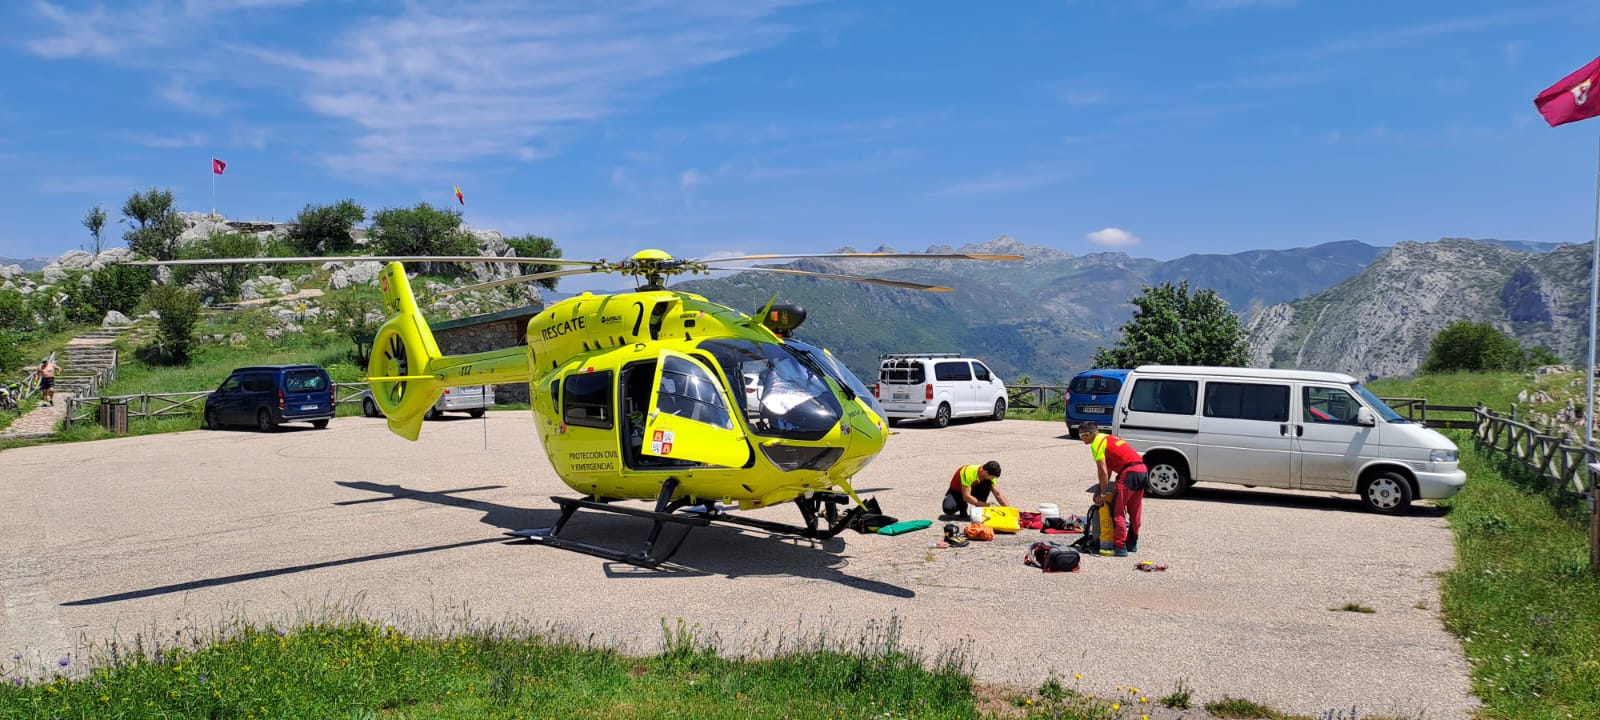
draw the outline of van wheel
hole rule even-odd
[[[434,408],[430,408],[425,412],[424,419],[427,420],[436,420],[443,414]]]
[[[278,427],[273,421],[271,415],[266,409],[259,409],[257,415],[256,422],[258,430],[262,432],[273,432]]]
[[[1004,419],[1006,415],[1006,401],[1003,399],[997,399],[994,408],[992,419],[996,421],[1000,421]]]
[[[207,409],[204,414],[205,427],[208,429],[215,430],[220,429],[220,425],[217,419],[215,410],[211,409]]]
[[[469,416],[475,419],[483,417],[486,411],[483,409],[476,409],[468,412]]]
[[[363,413],[366,417],[375,418],[380,416],[380,412],[375,402],[372,398],[369,397],[363,400]]]
[[[1383,514],[1399,514],[1406,511],[1414,498],[1408,480],[1397,472],[1386,471],[1371,475],[1361,487],[1361,496],[1366,509]]]
[[[324,429],[328,427],[330,421],[326,419],[312,421],[312,426],[316,429]]]
[[[900,418],[888,418],[886,421],[888,426],[892,428],[898,426],[900,422]]]
[[[1187,475],[1186,469],[1180,464],[1170,459],[1164,458],[1148,466],[1149,494],[1159,497],[1174,497],[1180,495],[1192,484]]]
[[[951,418],[951,412],[949,404],[941,403],[937,410],[933,422],[936,427],[943,428],[949,425]]]

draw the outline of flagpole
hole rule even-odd
[[[1597,177],[1595,234],[1592,240],[1591,281],[1591,303],[1588,330],[1589,338],[1587,374],[1586,378],[1587,402],[1585,413],[1585,446],[1594,446],[1595,406],[1596,341],[1597,317],[1600,313],[1600,143],[1597,143]]]
[[[216,194],[215,179],[217,174],[215,170],[215,159],[213,158],[212,163],[211,174],[212,182],[211,180],[212,209],[211,214],[213,218],[216,216]],[[1591,352],[1591,358],[1592,356],[1592,350]]]

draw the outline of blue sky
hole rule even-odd
[[[0,149],[0,256],[54,255],[90,242],[78,219],[96,202],[115,212],[134,189],[171,187],[185,210],[210,209],[210,157],[229,163],[217,186],[217,210],[233,219],[290,220],[304,205],[353,198],[369,208],[454,203],[452,185],[461,185],[470,226],[553,236],[570,257],[618,257],[651,246],[682,256],[963,245],[1004,235],[1077,254],[1113,249],[1148,257],[1292,247],[1353,238],[1379,245],[1452,236],[1586,243],[1593,233],[1598,120],[1548,129],[1530,103],[1537,92],[1600,54],[1600,6],[1586,2],[1323,2],[1315,0],[1092,0],[980,4],[964,2],[812,3],[760,0],[570,3],[324,0],[166,0],[142,3],[16,0],[0,7]]]

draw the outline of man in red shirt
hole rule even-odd
[[[1112,435],[1100,433],[1096,423],[1086,422],[1079,427],[1080,440],[1089,445],[1098,470],[1098,491],[1094,501],[1111,506],[1111,517],[1114,529],[1112,548],[1106,548],[1103,539],[1099,554],[1122,557],[1137,550],[1142,514],[1142,502],[1145,490],[1148,486],[1148,472],[1140,454],[1124,440]],[[1116,481],[1113,487],[1111,480],[1114,476]]]

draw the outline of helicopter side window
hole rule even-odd
[[[665,357],[658,394],[658,406],[661,412],[724,429],[733,429],[731,418],[717,382],[705,368],[683,357]]]
[[[565,379],[561,394],[564,422],[569,425],[607,429],[613,428],[613,413],[611,407],[613,380],[612,370],[570,375]]]

